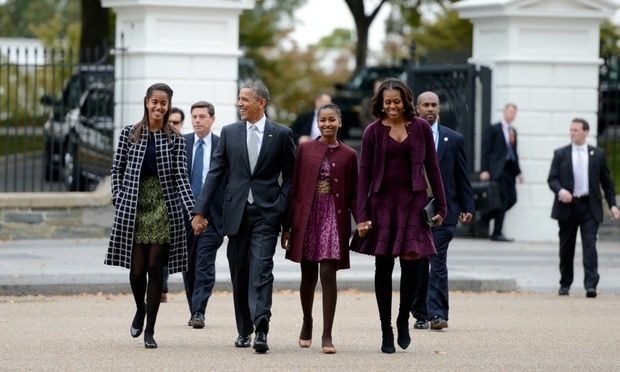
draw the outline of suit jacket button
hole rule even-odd
[[[341,210],[337,210],[339,211],[336,213],[341,214]]]
[[[338,199],[339,195],[337,192],[335,195]]]
[[[335,177],[334,182],[336,182],[337,184],[338,180],[337,177],[336,179]]]

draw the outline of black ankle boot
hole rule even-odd
[[[403,349],[406,349],[410,345],[411,341],[408,325],[408,313],[405,315],[398,315],[396,323],[398,333],[397,340],[398,345]]]
[[[153,336],[153,333],[145,331],[144,336],[144,342],[145,348],[149,349],[153,349],[158,347],[158,346]]]
[[[382,340],[381,351],[384,353],[389,353],[387,354],[395,353],[394,338],[393,330],[392,329],[391,325],[387,326],[382,326]]]
[[[138,310],[137,309],[130,328],[130,332],[131,336],[135,338],[139,337],[142,333],[143,330],[145,313],[144,308],[142,311]]]

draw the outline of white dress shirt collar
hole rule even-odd
[[[210,144],[212,139],[212,133],[210,132],[202,139],[205,145],[206,143]],[[195,132],[194,134],[194,146],[196,146],[197,142],[201,139]]]
[[[262,134],[264,131],[265,126],[266,122],[266,117],[264,114],[257,122],[253,124],[248,121],[246,121],[246,129],[249,129],[253,125],[255,125],[257,127],[259,134]]]

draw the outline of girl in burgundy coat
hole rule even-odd
[[[376,267],[375,276],[375,289],[382,330],[382,353],[395,353],[394,337],[391,325],[392,274],[395,257],[399,257],[401,269],[400,288],[400,303],[397,321],[398,345],[405,350],[411,342],[408,327],[408,320],[414,296],[415,259],[436,254],[431,229],[422,221],[421,212],[427,201],[425,170],[435,199],[438,212],[433,218],[435,226],[441,225],[447,211],[445,197],[431,127],[425,120],[414,117],[413,99],[411,90],[400,80],[388,79],[380,85],[371,101],[371,113],[378,119],[365,129],[362,141],[357,201],[358,234],[354,238],[351,249],[363,253],[375,256]]]
[[[286,249],[286,259],[301,263],[301,273],[300,296],[303,314],[303,324],[299,338],[299,346],[305,348],[310,347],[312,336],[312,310],[314,295],[320,268],[323,302],[323,320],[322,353],[336,353],[331,334],[337,298],[336,270],[349,268],[349,260],[348,245],[351,226],[350,215],[355,209],[357,177],[357,162],[356,153],[353,149],[338,141],[336,137],[338,129],[342,126],[340,109],[335,104],[328,104],[317,109],[318,124],[321,135],[319,139],[301,144],[297,152],[292,186],[289,195],[289,207],[282,237],[282,247]]]

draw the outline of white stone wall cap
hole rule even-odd
[[[164,7],[204,8],[235,9],[249,9],[253,8],[255,4],[254,0],[102,0],[102,6],[108,8],[139,7],[151,7],[155,6]]]
[[[110,178],[108,176],[100,182],[96,190],[89,192],[60,192],[6,193],[0,193],[0,208],[52,208],[61,207],[65,208],[76,207],[92,207],[107,206],[111,205],[111,186]]]
[[[478,61],[476,58],[470,58],[468,62],[475,64],[486,64],[491,61],[497,64],[515,63],[534,64],[547,64],[551,63],[558,64],[592,65],[600,66],[605,61],[601,58],[573,58],[562,55],[560,60],[558,56],[503,56],[502,57],[486,59]]]
[[[458,11],[460,16],[468,19],[498,17],[504,16],[507,17],[547,17],[551,16],[555,18],[604,19],[611,19],[620,5],[620,0],[564,0],[560,2],[547,0],[463,0],[453,5],[453,8]]]
[[[242,56],[243,54],[239,49],[216,49],[211,46],[205,46],[205,49],[200,50],[184,49],[175,49],[164,47],[160,48],[156,47],[150,47],[146,48],[140,47],[135,48],[133,47],[129,47],[124,50],[124,55],[163,55],[168,56],[172,55],[177,56],[205,56],[228,57],[232,57],[236,58]],[[193,48],[197,47],[194,43]]]

